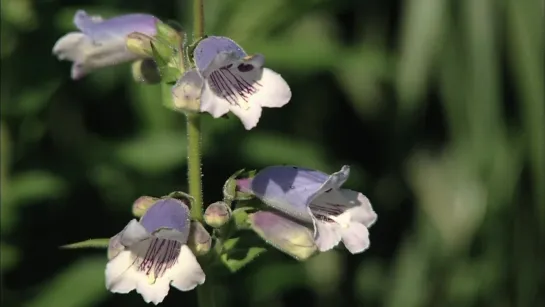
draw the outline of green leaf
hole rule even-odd
[[[90,239],[85,241],[64,245],[59,248],[68,249],[91,248],[108,248],[109,244],[109,238],[102,238],[98,239]]]
[[[266,250],[263,242],[250,232],[241,232],[239,237],[232,238],[225,241],[223,248],[223,252],[220,257],[220,259],[223,264],[229,271],[233,273],[239,270],[254,260]]]

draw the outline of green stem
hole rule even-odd
[[[203,211],[202,190],[201,155],[201,136],[200,132],[201,124],[201,120],[199,114],[188,114],[186,115],[187,119],[187,135],[188,157],[188,173],[189,193],[195,200],[191,208],[191,217],[195,220],[202,221]]]
[[[187,121],[188,145],[189,190],[191,195],[195,198],[195,204],[191,209],[192,217],[197,220],[202,221],[203,207],[202,201],[201,172],[201,143],[200,128],[201,122],[198,114],[187,114]],[[214,283],[210,275],[207,282],[197,288],[198,305],[201,307],[216,307],[214,292]],[[193,34],[193,39],[197,40],[204,36],[204,0],[193,0],[193,17],[194,21]]]
[[[204,36],[204,0],[194,0],[193,3],[193,14],[194,24],[193,28],[194,40],[198,40],[200,38]]]

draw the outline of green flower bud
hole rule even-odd
[[[198,256],[205,255],[210,251],[212,243],[211,236],[200,222],[196,221],[192,221],[190,226],[190,230],[187,244],[194,254]]]
[[[231,217],[231,210],[229,206],[224,202],[220,201],[209,205],[206,209],[204,215],[204,220],[206,223],[208,225],[215,228],[219,228],[228,222]]]

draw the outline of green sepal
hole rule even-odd
[[[236,172],[228,178],[223,187],[224,201],[228,202],[237,201],[241,201],[250,200],[254,198],[254,194],[238,191],[237,190],[237,184],[236,182],[237,178],[252,178],[256,175],[256,170],[251,170],[246,172],[244,168]]]
[[[180,191],[174,191],[165,196],[161,197],[162,199],[169,198],[174,198],[180,200],[186,204],[190,208],[193,206],[195,201],[193,197],[190,195],[184,192]]]
[[[186,54],[187,54],[190,61],[192,63],[194,62],[194,58],[193,54],[195,49],[200,42],[208,37],[208,35],[204,35],[204,36],[197,39],[192,43],[186,46],[188,47],[185,48]]]
[[[176,51],[170,47],[162,43],[157,41],[150,42],[153,57],[157,66],[157,68],[161,76],[161,80],[166,83],[169,84],[175,83],[182,75],[181,64],[176,57]]]
[[[246,170],[244,169],[240,169],[230,176],[225,183],[223,187],[223,191],[224,199],[225,202],[229,203],[235,200],[236,192],[236,186],[237,188],[236,182],[236,178]]]
[[[99,239],[91,239],[83,241],[60,246],[60,248],[65,249],[69,249],[90,248],[108,248],[110,239],[108,238],[101,238]]]
[[[220,261],[226,269],[232,273],[236,272],[253,261],[267,250],[267,247],[262,240],[250,232],[241,232],[239,236],[226,240],[223,245],[222,252],[220,256]]]

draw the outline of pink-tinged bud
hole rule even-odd
[[[187,244],[194,254],[198,256],[207,254],[210,251],[212,242],[210,235],[201,223],[196,221],[192,221],[191,223],[189,235]]]
[[[207,207],[204,214],[204,220],[206,223],[208,225],[215,228],[219,228],[229,221],[231,214],[231,210],[225,202],[220,201],[212,204]]]
[[[142,196],[140,197],[134,201],[132,208],[132,212],[135,217],[142,217],[151,206],[156,203],[159,199],[159,198],[152,197],[148,196]]]
[[[249,215],[249,221],[253,230],[263,239],[268,243],[272,245],[281,251],[293,257],[298,260],[306,260],[315,253],[317,249],[311,229],[306,226],[279,213],[268,211],[259,211]]]

